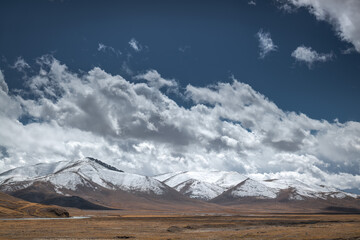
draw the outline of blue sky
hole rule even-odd
[[[189,83],[198,86],[204,86],[218,82],[231,81],[231,75],[248,84],[268,97],[284,110],[302,112],[313,118],[331,120],[337,118],[342,122],[350,120],[360,121],[360,109],[353,106],[360,101],[359,87],[360,65],[360,57],[358,53],[342,54],[342,51],[351,47],[350,43],[343,41],[337,36],[332,25],[325,21],[318,21],[306,8],[301,8],[292,13],[279,9],[280,3],[273,1],[257,1],[255,6],[245,1],[69,1],[2,1],[0,12],[1,24],[0,52],[2,56],[1,68],[7,76],[9,89],[22,88],[24,81],[16,71],[10,68],[19,56],[33,66],[35,59],[45,54],[51,54],[74,71],[82,70],[87,71],[96,65],[113,74],[125,74],[122,68],[124,61],[136,73],[155,68],[166,77],[176,79],[183,88]],[[317,63],[310,69],[304,64],[297,63],[291,54],[300,44],[310,47],[320,53],[334,53],[333,60],[323,63]],[[259,58],[258,42],[256,35],[260,29],[271,34],[274,43],[279,48],[263,59]],[[134,37],[143,47],[142,52],[134,53],[128,43]],[[97,51],[99,43],[112,47],[118,54]]]
[[[195,169],[233,170],[263,177],[290,176],[328,182],[339,188],[360,188],[360,110],[357,106],[360,102],[360,32],[359,1],[345,0],[341,5],[337,0],[205,1],[39,1],[5,1],[0,2],[0,106],[2,122],[0,137],[0,170],[43,161],[55,161],[92,155],[125,170],[151,175],[168,171]]]

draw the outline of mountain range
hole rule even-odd
[[[270,179],[263,181],[257,181],[236,172],[215,171],[205,172],[189,172],[183,172],[171,173],[155,176],[155,179],[159,180],[183,194],[190,197],[215,202],[221,199],[225,196],[229,199],[256,198],[257,199],[277,199],[281,196],[284,201],[284,192],[288,192],[286,199],[290,200],[323,199],[323,200],[338,199],[345,199],[358,198],[358,195],[345,192],[332,187],[310,183],[305,183],[295,179]]]
[[[174,210],[189,209],[215,209],[221,206],[230,206],[235,207],[245,204],[268,203],[275,202],[297,204],[320,203],[325,206],[359,206],[359,195],[347,193],[332,187],[291,179],[270,179],[259,181],[250,178],[237,172],[217,171],[193,171],[166,173],[152,177],[125,172],[94,158],[88,157],[80,160],[66,161],[51,163],[44,163],[16,168],[0,174],[0,191],[25,200],[33,202],[85,209],[107,210],[112,209],[170,209]]]

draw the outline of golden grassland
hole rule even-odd
[[[6,194],[0,192],[0,218],[15,217],[64,217],[68,216],[68,212],[64,209],[60,207],[40,204],[30,202],[15,198]]]
[[[32,221],[28,220],[6,221],[0,220],[0,239],[125,239],[248,239],[360,239],[360,215],[351,215],[337,214],[333,215],[325,214],[248,214],[244,215],[238,214],[234,215],[208,214],[204,213],[196,215],[191,213],[183,214],[154,213],[148,212],[138,213],[126,211],[102,211],[97,212],[81,212],[95,215],[87,219],[73,219],[39,220]]]

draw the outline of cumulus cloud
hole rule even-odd
[[[331,53],[323,54],[325,53],[319,53],[314,50],[310,47],[306,47],[302,45],[302,46],[297,47],[292,53],[291,56],[295,58],[297,60],[295,61],[303,62],[307,64],[310,69],[314,62],[325,62],[330,60],[333,58],[333,54]]]
[[[286,1],[281,0],[282,6],[286,6],[286,9],[292,9],[292,7],[298,8],[299,7],[304,7],[308,9],[318,20],[323,20],[329,22],[333,26],[339,37],[343,40],[351,43],[359,53],[360,51],[360,1],[356,0],[341,0],[343,1],[335,0],[284,0]]]
[[[249,2],[248,0],[248,5],[251,5],[256,6],[256,2],[254,0],[250,0]]]
[[[265,58],[270,52],[275,51],[276,51],[278,47],[274,44],[270,34],[269,32],[264,32],[261,28],[257,34],[257,35],[259,42],[259,47],[260,51],[259,54],[260,58]]]
[[[150,70],[138,76],[135,82],[129,81],[118,75],[112,75],[97,67],[85,73],[74,73],[56,59],[48,56],[39,59],[40,69],[39,73],[29,76],[26,83],[31,94],[19,95],[0,90],[0,144],[1,154],[0,169],[4,171],[13,167],[40,162],[74,159],[86,156],[93,156],[126,171],[150,175],[173,171],[196,170],[234,170],[260,178],[287,176],[314,179],[318,182],[326,182],[335,187],[360,188],[360,122],[343,123],[312,119],[303,114],[283,111],[274,103],[248,85],[234,79],[232,83],[220,83],[210,86],[200,87],[187,85],[184,94],[189,101],[187,107],[181,106],[169,97],[163,89],[176,86],[176,82],[162,77],[156,70]]]
[[[130,47],[137,52],[140,52],[142,49],[142,47],[138,41],[134,38],[132,38],[129,42]]]

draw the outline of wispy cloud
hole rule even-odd
[[[29,64],[20,56],[20,58],[19,56],[12,67],[13,68],[21,72],[25,70],[26,69],[30,68]]]
[[[131,76],[131,75],[135,74],[134,73],[130,67],[128,61],[124,61],[121,66],[121,70],[125,72],[126,74]]]
[[[108,46],[102,43],[99,43],[98,46],[97,50],[100,52],[108,53],[112,53],[116,55],[117,55],[117,56],[122,54],[121,51],[117,50],[114,48],[110,46]]]
[[[331,53],[327,53],[327,54],[317,52],[310,47],[306,47],[302,45],[302,46],[297,47],[292,53],[291,56],[295,58],[297,60],[295,61],[303,62],[307,64],[309,68],[311,68],[315,62],[324,62],[329,61],[335,56]]]
[[[138,41],[134,38],[132,38],[129,42],[130,47],[137,52],[141,51],[142,49],[142,47]]]
[[[191,46],[187,45],[183,46],[182,46],[178,48],[179,51],[184,53],[185,52],[189,50],[190,48],[191,50]]]
[[[251,5],[256,6],[256,1],[254,0],[250,0],[249,2],[248,0],[248,5]]]
[[[355,48],[356,47],[350,47],[341,51],[342,54],[349,54],[356,53],[357,52]]]
[[[269,32],[264,32],[261,28],[257,34],[257,37],[259,41],[259,47],[260,51],[259,54],[260,58],[265,58],[270,52],[275,51],[279,48],[274,44],[270,34]]]

